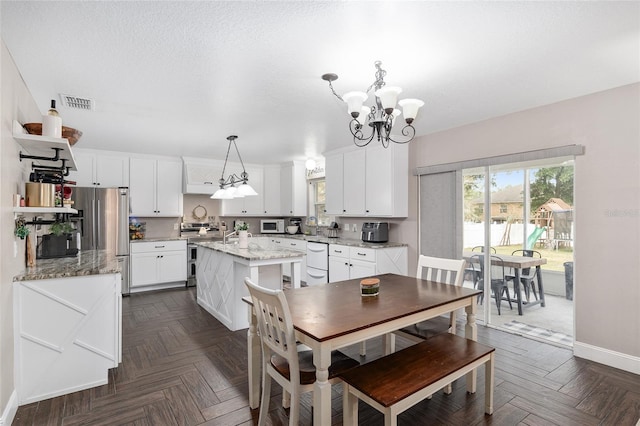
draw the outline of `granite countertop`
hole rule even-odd
[[[19,281],[42,280],[69,277],[120,273],[120,265],[113,252],[102,250],[89,250],[79,252],[77,256],[63,258],[45,259],[37,259],[35,267],[28,267],[20,274],[14,277],[13,281]]]
[[[196,245],[204,247],[231,255],[249,260],[255,260],[282,259],[298,257],[306,255],[306,254],[300,251],[283,248],[265,248],[256,243],[250,241],[247,249],[240,249],[236,243],[230,243],[224,244],[221,242],[209,242],[195,242]]]
[[[315,242],[331,244],[337,244],[355,247],[371,248],[375,249],[379,248],[402,247],[408,245],[405,243],[388,242],[382,243],[372,243],[364,242],[359,239],[351,239],[339,237],[340,238],[331,238],[320,235],[315,236],[302,234],[260,234],[261,237],[284,238],[303,240],[310,242]]]
[[[188,238],[184,237],[180,237],[178,236],[176,237],[155,238],[146,238],[134,240],[130,240],[130,243],[151,242],[170,241],[174,241],[185,240]]]

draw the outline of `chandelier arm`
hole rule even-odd
[[[362,131],[362,126],[356,119],[352,119],[350,123],[350,130],[354,138],[354,144],[359,147],[363,147],[368,145],[373,139],[376,133],[375,129],[372,126],[372,131],[370,136],[365,137]],[[365,143],[358,143],[363,142]]]
[[[404,144],[409,142],[414,139],[415,135],[415,128],[411,125],[406,125],[401,131],[402,135],[408,137],[408,139],[399,141],[394,139],[389,135],[386,139],[389,141],[399,144]]]
[[[224,164],[223,169],[220,180],[219,181],[220,187],[223,188],[223,186],[227,184],[225,179],[224,178],[224,174],[226,170],[226,167],[231,144],[231,140],[229,140],[229,142]]]
[[[328,83],[331,90],[334,95],[339,99],[344,102],[343,98],[339,95],[335,91],[331,81],[329,79]]]

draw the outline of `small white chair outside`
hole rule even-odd
[[[268,413],[271,389],[271,377],[283,387],[283,406],[289,405],[286,396],[290,395],[291,399],[289,421],[290,426],[298,425],[299,421],[300,399],[301,394],[312,391],[315,380],[315,370],[312,363],[312,354],[310,350],[305,350],[306,346],[297,344],[292,320],[287,301],[282,290],[272,290],[261,287],[252,282],[249,278],[245,278],[245,283],[249,290],[257,320],[257,331],[261,339],[262,355],[262,392],[258,425],[265,426]],[[359,365],[359,362],[348,357],[338,351],[333,351],[332,356],[332,364],[329,370],[329,383],[341,382],[337,375],[348,369]],[[301,363],[305,366],[301,373]]]

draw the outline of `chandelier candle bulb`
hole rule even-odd
[[[348,107],[348,113],[354,118],[358,117],[363,106],[364,101],[366,101],[368,97],[365,92],[357,92],[349,92],[343,95],[343,100],[347,103]]]
[[[367,278],[360,281],[361,294],[363,297],[368,296],[378,296],[379,292],[380,279],[376,278]]]

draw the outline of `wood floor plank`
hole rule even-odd
[[[258,410],[249,410],[248,402],[246,330],[231,332],[197,304],[195,288],[181,288],[132,295],[123,300],[123,363],[109,371],[109,383],[95,388],[18,407],[13,425],[93,425],[169,426],[183,424],[232,425],[255,425],[258,420]],[[466,393],[465,379],[456,380],[451,396],[437,391],[431,400],[422,401],[400,415],[400,424],[409,426],[436,425],[456,426],[474,424],[545,426],[587,425],[636,426],[640,413],[640,376],[574,357],[568,350],[479,325],[478,341],[496,347],[497,356],[493,416],[484,415],[484,369],[478,371],[478,393],[471,395]],[[282,389],[273,383],[267,425],[287,425],[289,412],[281,407]],[[379,337],[367,341],[367,356],[360,357],[358,344],[340,350],[366,363],[383,355],[383,338]],[[338,385],[331,389],[331,409],[332,425],[342,425],[342,388]],[[382,414],[363,403],[359,403],[360,425],[384,424]],[[300,425],[313,425],[313,411],[310,394],[304,394],[300,403]],[[409,346],[411,342],[398,337],[397,349]],[[456,326],[463,332],[464,323],[460,320]]]
[[[180,426],[187,426],[201,423],[205,420],[190,394],[188,388],[183,384],[178,385],[164,390],[165,396],[176,420],[176,424]]]

